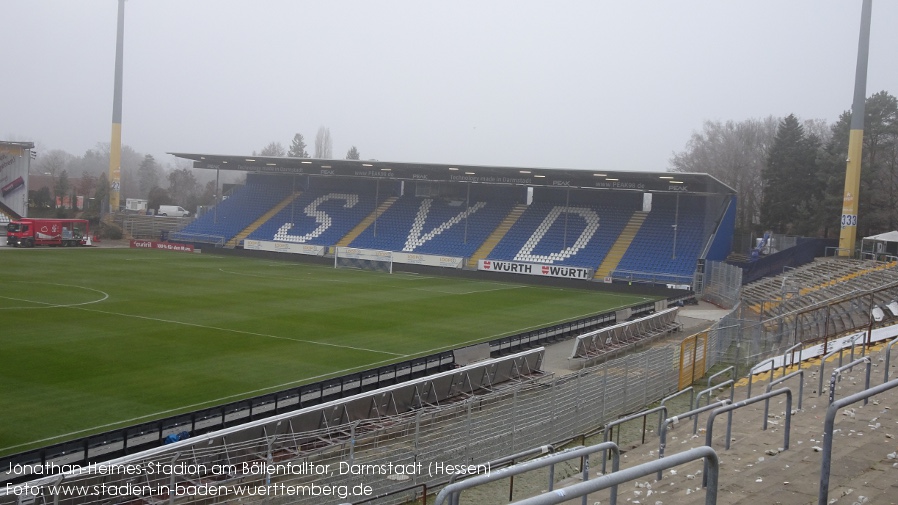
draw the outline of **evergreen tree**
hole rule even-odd
[[[898,137],[898,99],[883,90],[871,96],[865,101],[865,119],[861,166],[860,194],[853,197],[859,198],[858,213],[858,237],[894,230],[898,227]],[[851,116],[850,111],[844,111],[832,128],[832,135],[824,150],[820,161],[822,181],[826,188],[820,216],[824,224],[824,236],[837,236],[842,210]]]
[[[67,170],[63,169],[60,173],[56,181],[54,192],[54,196],[62,199],[66,195],[67,195],[70,189],[70,184]]]
[[[303,136],[299,133],[295,133],[293,140],[287,154],[288,157],[301,158],[309,158],[309,154],[306,150],[307,147],[304,141]]]
[[[95,201],[99,202],[100,212],[108,212],[108,203],[110,186],[107,173],[104,171],[99,173],[96,183],[94,194]]]
[[[153,156],[148,154],[141,163],[137,171],[139,183],[139,193],[141,197],[146,197],[149,193],[151,189],[159,185],[159,168]]]
[[[815,217],[820,213],[816,210],[822,199],[822,190],[817,165],[817,151],[819,147],[819,141],[816,136],[806,134],[803,127],[794,115],[790,114],[780,122],[773,144],[768,155],[767,164],[762,173],[764,184],[764,194],[761,212],[761,223],[767,229],[782,233],[796,233],[800,230],[806,233],[816,233],[819,223]]]
[[[348,151],[346,157],[347,160],[359,160],[360,158],[360,154],[356,147],[357,146],[352,146]]]

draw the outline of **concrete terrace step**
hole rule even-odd
[[[782,451],[785,425],[785,396],[771,398],[767,431],[761,431],[765,406],[762,401],[734,411],[730,450],[725,450],[726,414],[715,417],[712,445],[721,461],[717,504],[755,505],[762,503],[793,505],[817,503],[821,469],[824,420],[828,404],[828,390],[817,396],[818,366],[805,367],[803,409],[798,411],[798,377],[774,387],[790,387],[793,397],[789,450]],[[829,491],[829,503],[898,504],[898,437],[898,391],[894,389],[871,398],[867,407],[861,402],[842,409],[836,418]],[[654,505],[705,504],[705,491],[702,487],[702,462],[695,462],[665,472],[661,482],[651,476],[619,486],[618,504],[638,503]],[[700,415],[698,435],[692,435],[693,420],[682,420],[668,432],[666,456],[705,444],[705,428],[708,417],[706,413]],[[658,459],[659,439],[656,430],[658,415],[651,415],[646,423],[651,430],[644,445],[630,448],[622,455],[621,469]],[[836,387],[836,399],[863,390],[865,366],[859,366],[845,374]],[[871,353],[872,363],[871,386],[883,383],[883,355],[881,347]],[[610,492],[606,490],[589,495],[587,503],[610,504]],[[753,396],[763,393],[768,382],[766,377],[756,377],[752,387]],[[601,459],[590,460],[591,479],[601,473]],[[746,400],[747,388],[745,384],[736,386],[735,402]],[[556,484],[556,489],[580,481],[577,476]],[[729,398],[729,390],[714,395],[718,399]],[[829,364],[825,372],[828,377],[834,366]],[[896,376],[893,364],[892,380]],[[775,377],[783,376],[781,369]]]

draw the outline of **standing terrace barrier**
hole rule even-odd
[[[589,481],[579,483],[516,502],[511,505],[552,505],[565,502],[581,496],[585,498],[589,494],[652,474],[658,471],[675,467],[699,459],[704,459],[707,469],[704,473],[707,479],[705,505],[715,505],[717,501],[719,473],[719,459],[716,452],[708,446],[702,446],[679,453],[660,460],[655,460],[599,477]]]
[[[830,380],[829,404],[832,404],[835,400],[835,382],[840,378],[842,371],[853,368],[854,366],[862,363],[866,363],[865,385],[865,389],[869,389],[870,385],[871,363],[869,357],[862,357],[844,366],[836,368],[832,373]],[[867,405],[867,400],[865,399],[863,404]]]
[[[659,435],[660,439],[659,446],[659,454],[658,459],[663,458],[665,452],[668,427],[669,425],[678,423],[680,419],[687,419],[694,416],[697,424],[694,424],[693,435],[697,434],[697,425],[698,415],[704,412],[728,405],[732,403],[730,399],[725,399],[718,402],[701,407],[667,419],[662,423]],[[663,468],[657,472],[657,480],[662,480],[663,474]]]
[[[843,363],[843,354],[846,347],[842,346],[824,355],[821,360],[819,375],[818,393],[818,397],[822,395],[823,382],[823,378],[825,374],[825,365],[829,358],[837,354],[839,357],[839,366],[841,367]],[[851,339],[851,348],[850,359],[854,361],[854,348],[856,340],[862,335],[857,335]]]
[[[710,376],[707,381],[707,387],[710,388],[712,383],[713,379],[728,372],[731,373],[731,378],[735,372],[735,366],[729,366],[718,372]]]
[[[496,471],[486,471],[460,482],[453,483],[443,488],[437,496],[435,505],[458,505],[461,492],[467,489],[515,475],[542,468],[549,467],[549,477],[548,488],[551,492],[554,488],[554,464],[576,458],[581,458],[597,452],[610,450],[613,455],[612,472],[618,472],[620,452],[617,444],[609,441],[591,446],[574,448],[519,464]],[[589,475],[588,465],[583,465],[582,476],[584,481],[588,481]],[[615,505],[617,492],[616,485],[612,489],[611,505]]]
[[[783,374],[785,377],[788,366],[792,365],[797,364],[799,370],[801,369],[803,348],[805,344],[803,342],[799,342],[786,350],[783,355]],[[797,348],[798,352],[798,358],[796,361],[794,357],[794,352]],[[792,359],[790,359],[790,353]]]
[[[577,337],[570,358],[587,358],[601,355],[623,346],[661,333],[675,330],[678,326],[676,319],[678,308],[674,307],[635,320],[621,323],[589,332]]]
[[[605,424],[603,435],[604,442],[608,442],[612,438],[614,426],[636,419],[643,418],[642,439],[642,443],[645,443],[646,420],[649,415],[655,412],[659,412],[659,420],[658,429],[660,430],[661,423],[667,415],[667,406],[660,406],[621,418]],[[602,458],[602,472],[606,472],[606,457]]]
[[[755,373],[755,371],[761,368],[765,365],[769,363],[770,365],[770,382],[772,383],[775,370],[774,368],[775,358],[769,358],[749,370],[748,377],[748,382],[747,393],[746,398],[751,398],[752,396],[751,392],[752,388],[753,376]]]
[[[555,447],[550,444],[533,448],[500,458],[486,463],[488,469],[492,470],[514,465],[516,460],[525,458],[539,454],[549,454],[555,452]],[[399,489],[373,496],[368,497],[351,503],[344,503],[339,505],[359,505],[375,503],[384,498],[396,495],[400,495],[420,488],[422,500],[426,505],[428,495],[426,482],[421,484],[413,484],[404,488]],[[509,501],[513,500],[514,480],[514,474],[509,479]],[[449,479],[448,484],[451,485],[464,475],[456,473]],[[413,502],[417,499],[417,495],[414,495]]]
[[[709,415],[706,426],[706,445],[710,446],[712,442],[713,432],[713,423],[716,416],[720,414],[732,411],[763,400],[765,401],[774,396],[785,394],[787,398],[786,418],[784,434],[784,444],[783,449],[788,451],[789,445],[789,437],[791,422],[792,391],[787,388],[782,388],[777,390],[765,393],[715,410]],[[725,449],[730,449],[731,429],[731,423],[728,422]],[[763,424],[763,429],[766,430],[766,415]]]
[[[695,394],[693,385],[683,389],[662,399],[660,402],[660,406],[664,406],[664,404],[668,401],[685,394],[690,392],[690,397],[689,404],[690,406],[694,402]]]
[[[898,338],[897,338],[888,343],[885,352],[885,361],[884,382],[888,382],[889,377],[890,361],[891,349],[894,344],[898,342]]]
[[[735,394],[734,380],[731,379],[702,391],[697,394],[695,404],[691,407],[696,410],[700,405],[701,397],[707,393],[709,405],[711,401],[711,394],[714,390],[726,388],[725,387],[730,385],[730,396],[729,400],[731,404],[734,400],[734,392]],[[698,418],[696,415],[694,422],[694,433],[697,432],[698,424]],[[732,420],[732,415],[731,411],[728,415],[728,424],[731,424]]]
[[[838,400],[836,400],[829,405],[826,415],[824,425],[824,435],[820,476],[820,482],[818,496],[818,505],[828,505],[828,495],[830,476],[833,440],[835,418],[837,413],[841,408],[855,403],[861,400],[867,401],[870,397],[893,388],[898,387],[898,379],[896,379]]]
[[[786,388],[781,388],[758,396],[716,409],[709,415],[706,425],[706,445],[710,447],[712,443],[713,433],[713,423],[717,414],[728,413],[732,411],[763,400],[765,401],[774,396],[785,394],[787,399],[786,416],[785,424],[783,450],[789,450],[790,427],[791,429],[792,394],[790,389]],[[727,424],[727,430],[725,446],[726,451],[730,448],[732,423],[730,418]],[[707,467],[704,475],[703,484],[707,480]],[[763,429],[766,430],[766,416],[765,414]]]
[[[768,393],[772,390],[773,386],[784,382],[796,376],[800,376],[799,385],[798,402],[797,406],[798,410],[802,410],[803,385],[804,379],[804,370],[798,370],[773,381],[767,385],[765,392]],[[769,399],[765,402],[764,429],[766,429],[767,418],[769,411]]]

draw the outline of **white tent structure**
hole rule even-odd
[[[862,238],[861,249],[862,257],[886,261],[894,261],[898,260],[898,231],[889,231],[889,232]]]

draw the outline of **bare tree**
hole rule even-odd
[[[199,191],[197,180],[191,169],[185,168],[172,171],[168,176],[169,184],[168,193],[174,203],[187,207],[189,210],[195,210],[195,204],[192,209],[190,207],[191,200],[195,200]]]
[[[315,143],[315,158],[332,159],[332,141],[329,129],[321,125],[317,133]]]
[[[282,144],[278,142],[272,142],[265,146],[262,150],[259,155],[261,156],[278,157],[282,157],[286,155],[286,151]]]
[[[734,189],[739,196],[736,223],[738,229],[743,232],[749,232],[759,223],[763,188],[762,172],[766,164],[769,150],[775,138],[779,118],[769,116],[762,119],[752,119],[736,122],[705,121],[701,132],[694,131],[684,151],[675,153],[670,160],[670,170],[676,172],[706,173],[717,178]]]
[[[38,156],[37,169],[43,174],[49,174],[55,179],[76,157],[62,150],[55,149],[50,151],[45,155]]]

